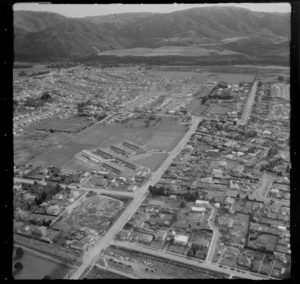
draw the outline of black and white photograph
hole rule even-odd
[[[290,134],[291,22],[292,6],[289,2],[244,3],[168,4],[77,4],[17,3],[13,5],[13,127],[12,131],[13,157],[13,215],[12,276],[14,280],[148,279],[226,279],[281,280],[291,279],[292,256],[291,239]]]

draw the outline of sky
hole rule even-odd
[[[246,3],[238,4],[234,3],[218,4],[102,4],[80,4],[82,5],[74,4],[49,4],[27,3],[16,3],[13,7],[14,10],[48,11],[61,14],[68,17],[81,17],[102,15],[122,13],[137,12],[168,13],[181,10],[190,9],[196,7],[219,6],[235,6],[261,12],[292,12],[289,3]]]

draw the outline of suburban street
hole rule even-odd
[[[243,113],[240,121],[239,122],[240,125],[246,125],[250,117],[251,112],[253,103],[254,103],[254,100],[257,88],[258,83],[257,79],[253,84],[249,93],[247,101],[245,105]]]
[[[144,246],[137,246],[133,243],[118,241],[114,241],[115,245],[122,248],[126,248],[135,251],[140,252],[154,256],[156,256],[171,260],[189,265],[195,266],[201,268],[212,270],[230,275],[231,274],[245,278],[256,280],[264,279],[268,279],[270,278],[247,271],[241,272],[237,271],[235,268],[227,267],[226,266],[220,267],[218,264],[206,261],[202,262],[197,260],[189,259],[174,254],[170,254],[165,252],[151,249]],[[242,269],[237,269],[240,270]]]
[[[102,251],[104,251],[112,242],[114,237],[117,233],[125,224],[129,220],[146,197],[147,195],[149,185],[155,185],[172,162],[178,154],[185,146],[188,141],[197,128],[198,125],[202,118],[198,117],[193,120],[193,124],[182,139],[173,150],[168,157],[163,163],[159,170],[153,173],[152,177],[150,178],[148,182],[134,193],[134,198],[118,219],[106,233],[104,236],[98,239],[93,247],[90,248],[84,255],[82,264],[73,275],[70,276],[70,279],[79,279],[88,267],[92,267],[97,262]]]

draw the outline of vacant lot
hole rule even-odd
[[[51,274],[54,270],[54,269],[58,267],[59,265],[55,263],[36,256],[26,251],[20,261],[23,265],[23,269],[20,273],[15,276],[15,279],[19,280],[20,279],[41,279],[45,276]]]
[[[123,206],[123,202],[119,200],[105,196],[99,196],[90,198],[84,202],[74,209],[70,215],[65,221],[71,225],[74,224],[81,226],[86,226],[98,230],[102,230],[107,228],[110,223],[110,219],[114,217],[119,211]]]

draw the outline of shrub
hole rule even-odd
[[[22,258],[24,254],[24,250],[20,247],[17,247],[16,250],[16,258],[18,259]]]
[[[18,272],[22,270],[23,268],[23,266],[21,262],[16,262],[14,266],[15,270]]]

